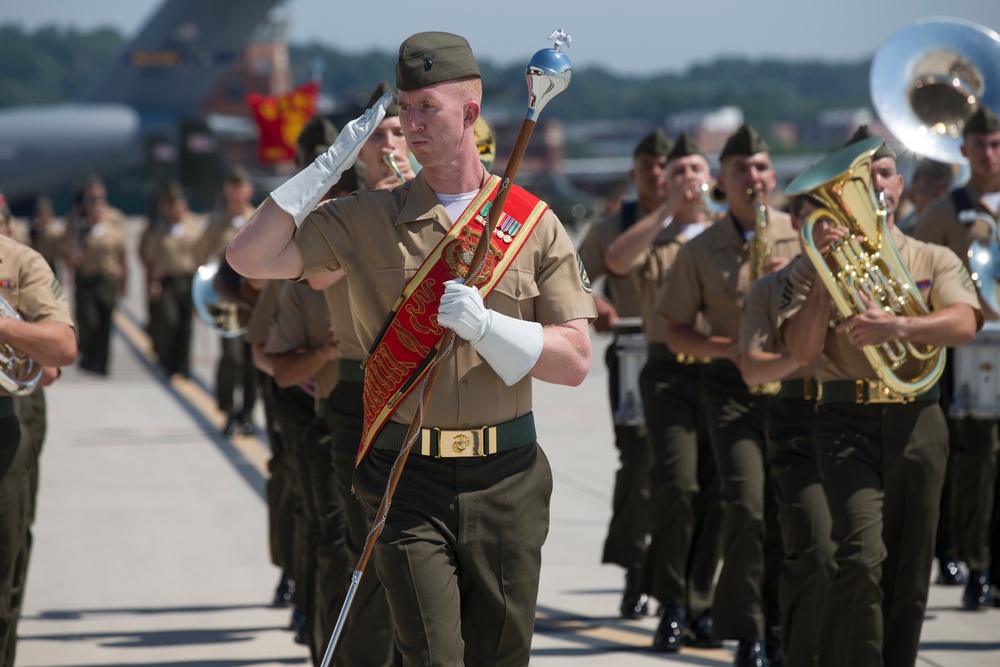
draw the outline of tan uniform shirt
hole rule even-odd
[[[88,227],[70,231],[77,236],[73,245],[80,251],[81,263],[76,272],[81,276],[120,275],[124,270],[124,265],[127,239],[125,225],[112,216],[108,216]]]
[[[710,335],[723,336],[734,339],[738,337],[743,302],[750,287],[749,246],[731,215],[727,214],[703,233],[682,247],[678,253],[657,307],[655,311],[684,325],[695,326],[699,312],[704,316]],[[768,208],[767,242],[771,257],[793,258],[800,253],[799,235],[792,227],[790,217],[785,213]]]
[[[363,348],[368,350],[404,286],[453,224],[422,175],[393,190],[359,191],[350,196],[321,204],[306,218],[295,237],[304,261],[304,277],[341,268],[345,270],[356,330]],[[575,248],[556,216],[550,211],[544,215],[503,278],[486,299],[486,307],[504,315],[551,325],[597,316],[592,295],[583,282]],[[531,410],[531,376],[509,388],[467,342],[459,338],[454,351],[443,364],[423,421],[426,427],[467,428],[500,423],[522,416]],[[412,395],[394,413],[393,420],[408,424],[414,413],[417,397]]]
[[[152,276],[158,279],[170,277],[184,277],[194,275],[199,265],[195,250],[195,246],[202,235],[202,224],[194,215],[189,213],[181,220],[173,224],[160,224],[144,236],[141,253],[144,259],[150,263]]]
[[[230,242],[237,232],[255,211],[251,206],[237,216],[230,215],[225,209],[215,210],[210,214],[203,234],[196,244],[195,252],[200,266],[211,259],[215,259],[223,255]]]
[[[947,246],[959,257],[968,268],[968,250],[973,239],[988,241],[992,233],[989,224],[981,220],[959,221],[958,212],[949,194],[931,203],[917,221],[911,236],[921,241]],[[966,188],[975,211],[994,219],[994,215],[981,199],[981,193],[970,183]]]
[[[579,256],[589,277],[592,282],[606,276],[608,300],[614,305],[619,317],[624,318],[637,317],[641,314],[638,288],[632,276],[616,276],[608,272],[605,263],[607,249],[624,229],[623,211],[619,210],[594,224],[590,227],[579,249]],[[635,203],[635,222],[648,214]]]
[[[366,349],[362,346],[355,330],[349,295],[347,280],[342,278],[324,291],[324,295],[330,315],[338,350],[338,358],[342,360],[354,360],[360,363],[366,355]]]
[[[669,224],[658,236],[651,247],[638,255],[633,262],[631,275],[638,290],[640,307],[645,338],[648,343],[666,344],[666,319],[656,311],[670,270],[682,246],[690,240],[680,225]],[[705,326],[700,315],[697,319],[696,329],[705,333]]]
[[[284,281],[278,298],[277,305],[264,350],[265,354],[282,354],[294,351],[319,347],[326,343],[330,326],[330,318],[322,292],[314,290],[305,282]],[[337,381],[337,365],[334,361],[326,363],[314,376],[316,381],[316,395],[318,400],[325,399],[333,389]]]
[[[944,246],[922,242],[909,237],[893,226],[891,234],[899,249],[900,255],[929,310],[939,310],[954,304],[965,304],[979,311],[979,302],[976,291],[968,272],[956,254]],[[821,382],[838,380],[875,379],[876,375],[863,352],[852,345],[846,335],[838,334],[831,328],[827,333],[821,365],[816,374]],[[811,281],[793,280],[793,295],[789,302],[781,311],[780,318],[782,322],[800,308],[808,293]],[[896,372],[902,377],[912,377],[917,371],[917,363],[909,360]],[[831,309],[831,319],[839,317],[834,305]]]
[[[247,331],[245,335],[245,341],[249,344],[264,345],[267,341],[270,327],[283,284],[287,281],[281,280],[269,280],[264,285],[255,302],[254,307],[247,325]]]
[[[67,301],[61,287],[45,259],[36,251],[10,238],[0,236],[0,295],[27,322],[52,321],[74,326]],[[0,396],[7,396],[7,392],[0,390]]]
[[[807,276],[813,275],[805,266],[809,260],[800,255],[782,270],[763,276],[752,285],[744,303],[743,315],[741,319],[738,346],[740,354],[751,352],[771,352],[781,354],[787,353],[789,349],[778,326],[781,305],[790,303],[794,286],[790,279],[793,274]],[[816,368],[799,368],[784,379],[797,379],[816,376]]]

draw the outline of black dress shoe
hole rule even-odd
[[[765,651],[769,666],[772,667],[784,667],[784,657],[783,650],[780,643],[768,640],[765,647]]]
[[[664,609],[653,639],[653,650],[659,652],[679,652],[682,646],[685,623],[685,610],[677,605],[671,605],[664,608]]]
[[[966,581],[965,575],[954,560],[943,558],[939,560],[939,573],[936,582],[938,585],[951,586],[963,585]]]
[[[968,610],[977,610],[986,607],[990,607],[993,603],[993,598],[991,592],[989,570],[970,570],[965,590],[962,599],[962,608]]]
[[[648,609],[648,596],[641,591],[639,583],[639,573],[635,570],[629,570],[626,575],[625,580],[625,586],[622,601],[620,607],[620,613],[623,618],[628,619],[638,619],[646,616]]]
[[[689,635],[686,643],[692,647],[701,648],[718,648],[722,647],[722,642],[715,639],[713,635],[713,625],[710,612],[706,611],[691,623],[689,630]]]
[[[765,653],[764,642],[754,639],[749,640],[740,640],[736,653],[734,663],[734,667],[770,667]]]
[[[278,607],[290,606],[295,589],[295,585],[285,572],[282,572],[281,578],[276,588],[271,606]]]

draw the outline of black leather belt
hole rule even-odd
[[[533,413],[529,412],[521,417],[493,426],[486,426],[474,429],[454,430],[434,428],[422,428],[411,450],[411,453],[438,458],[481,457],[515,449],[536,442],[537,438],[533,418]],[[376,449],[398,452],[402,449],[408,426],[397,422],[388,422],[379,433],[372,445]]]
[[[13,397],[9,396],[0,396],[0,419],[15,416],[15,411]]]
[[[708,363],[711,359],[696,357],[692,355],[673,353],[665,344],[653,343],[649,343],[647,347],[647,359],[671,361],[684,365],[690,365]]]
[[[862,404],[902,404],[916,402],[931,402],[938,401],[940,397],[939,385],[935,383],[931,388],[922,394],[912,397],[904,397],[888,388],[882,381],[873,379],[860,379],[858,380],[830,381],[821,383],[821,401]]]
[[[781,387],[777,397],[784,399],[816,401],[820,399],[822,390],[820,385],[814,377],[785,380],[781,382]]]

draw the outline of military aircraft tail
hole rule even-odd
[[[180,117],[194,113],[221,75],[240,58],[245,44],[279,0],[241,0],[237,3],[220,0],[166,0],[136,36],[82,95],[78,101],[87,104],[121,104],[133,107],[141,113]]]

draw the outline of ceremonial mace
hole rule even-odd
[[[571,44],[571,36],[557,29],[548,38],[554,41],[554,48],[541,49],[533,55],[526,68],[525,74],[529,95],[528,108],[503,174],[499,189],[485,222],[485,226],[472,257],[464,283],[471,286],[482,269],[489,244],[534,128],[538,115],[551,99],[563,91],[570,83],[572,71],[569,59],[560,49]],[[431,367],[422,383],[419,406],[405,437],[404,444],[390,472],[388,483],[360,558],[353,574],[349,589],[320,667],[328,667],[345,623],[348,612],[375,544],[383,528],[391,501],[410,450],[422,425],[424,405],[428,402],[443,360],[447,357],[454,345],[456,333],[449,329],[439,346]]]

